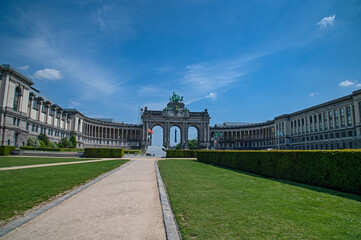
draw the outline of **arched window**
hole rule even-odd
[[[20,87],[16,87],[14,92],[14,96],[13,109],[16,111],[18,111],[20,100],[21,95],[21,91]]]

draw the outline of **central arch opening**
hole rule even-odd
[[[179,127],[177,126],[172,126],[170,129],[170,146],[171,148],[175,148],[177,145],[177,148],[181,148],[181,131]]]
[[[152,131],[155,133],[151,134],[151,146],[164,146],[163,139],[163,128],[160,126],[154,126],[152,129]]]
[[[197,149],[198,147],[198,132],[197,128],[196,128],[192,126],[188,128],[188,148],[192,150]]]

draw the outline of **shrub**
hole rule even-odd
[[[166,157],[169,158],[192,158],[196,157],[196,150],[166,150]]]
[[[122,158],[124,154],[124,149],[112,148],[85,148],[84,151],[84,157],[92,157],[109,158]]]
[[[209,163],[254,173],[268,177],[280,179],[285,179],[297,182],[349,192],[361,195],[361,151],[355,150],[350,150],[344,151],[340,150],[332,151],[314,151],[309,151],[198,151],[197,158],[199,162]]]
[[[60,148],[46,147],[41,147],[25,146],[21,146],[20,149],[23,150],[36,151],[34,150],[39,151],[58,151],[62,150]]]
[[[16,147],[14,146],[0,146],[0,155],[9,155],[12,150],[16,150]]]
[[[124,150],[124,154],[140,154],[143,152],[140,150]]]

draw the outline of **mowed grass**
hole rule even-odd
[[[80,158],[52,158],[32,157],[0,157],[0,168],[3,167],[22,166],[29,165],[42,164],[53,163],[68,162],[81,161],[90,160],[94,160],[96,159],[92,159],[86,158],[88,159]]]
[[[175,215],[184,239],[361,239],[361,197],[354,195],[290,182],[264,178],[260,176],[210,165],[190,160],[163,160],[158,162],[162,177],[165,183]]]
[[[102,174],[118,167],[128,161],[126,160],[114,160],[112,161],[108,161],[89,163],[66,165],[45,167],[4,171],[0,171],[0,225],[5,224],[8,219],[16,215],[20,215],[25,211],[66,191],[72,189],[76,186],[83,184],[89,180],[93,179]]]

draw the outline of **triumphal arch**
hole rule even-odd
[[[149,130],[153,129],[153,127],[158,126],[163,127],[163,144],[165,148],[170,148],[170,131],[171,127],[175,126],[180,129],[180,142],[183,149],[188,149],[188,127],[196,127],[198,134],[198,148],[208,148],[210,141],[210,133],[209,122],[210,118],[207,109],[202,112],[190,112],[185,106],[183,102],[183,98],[173,92],[173,96],[170,97],[170,101],[165,108],[161,111],[148,110],[146,106],[142,114],[143,128],[143,133],[142,140],[146,145],[150,145],[151,137]]]

